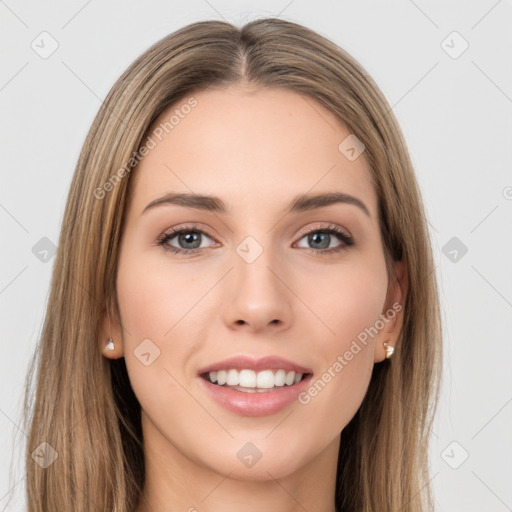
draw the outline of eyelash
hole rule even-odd
[[[319,249],[306,248],[304,249],[314,254],[331,255],[345,250],[354,244],[354,240],[352,236],[348,234],[345,230],[334,225],[327,224],[302,233],[299,240],[310,234],[317,233],[335,235],[344,245],[328,249]],[[189,226],[182,226],[178,228],[174,228],[169,232],[165,232],[157,239],[157,243],[164,251],[176,254],[185,255],[196,254],[205,248],[187,249],[181,249],[168,245],[169,240],[174,239],[178,234],[194,232],[211,238],[207,233],[193,225]]]

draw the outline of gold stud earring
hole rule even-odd
[[[386,352],[386,359],[390,359],[394,352],[394,348],[393,346],[389,346],[387,342],[384,342],[383,344],[385,348]]]

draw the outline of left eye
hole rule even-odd
[[[306,243],[311,245],[305,247],[309,249],[319,249],[320,251],[325,250],[340,248],[347,246],[352,245],[352,238],[348,235],[336,229],[324,229],[312,230],[301,238],[298,243],[302,240],[306,240]],[[337,241],[338,245],[332,245],[332,243]],[[304,247],[299,245],[299,247]]]

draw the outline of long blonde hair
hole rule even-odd
[[[393,262],[405,258],[409,287],[404,308],[404,323],[393,358],[375,365],[369,388],[358,412],[341,433],[336,494],[336,510],[359,512],[423,512],[432,508],[432,494],[429,486],[428,441],[439,392],[442,338],[436,278],[423,204],[403,136],[391,109],[375,83],[352,57],[328,40],[303,26],[278,19],[259,19],[239,28],[225,22],[211,21],[194,23],[160,40],[137,59],[114,84],[91,127],[77,163],[64,214],[43,329],[26,382],[25,424],[29,431],[26,455],[28,512],[70,511],[83,512],[92,510],[130,512],[137,506],[144,483],[144,462],[139,404],[131,388],[123,358],[112,361],[102,355],[99,343],[101,321],[106,312],[119,319],[115,286],[120,240],[127,203],[133,158],[153,121],[168,106],[208,87],[225,87],[244,80],[259,86],[288,88],[315,100],[333,113],[364,143],[378,200],[381,232],[389,275],[393,275]],[[54,449],[58,458],[46,468],[36,463],[31,453],[44,442],[44,450]]]

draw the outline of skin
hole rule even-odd
[[[403,311],[395,316],[306,406],[296,402],[274,414],[256,417],[239,416],[214,402],[199,385],[197,369],[235,355],[278,355],[313,369],[315,378],[320,377],[365,329],[373,325],[395,302],[405,303],[406,277],[403,262],[395,265],[398,281],[388,279],[379,227],[377,201],[364,153],[352,163],[337,148],[351,132],[321,105],[290,90],[257,88],[242,82],[227,89],[213,89],[193,95],[198,104],[143,159],[134,173],[133,192],[122,237],[117,282],[120,321],[104,322],[105,339],[112,336],[116,344],[115,351],[102,351],[109,358],[125,357],[131,383],[141,405],[146,468],[144,499],[136,510],[265,511],[334,511],[335,479],[340,433],[361,405],[371,377],[372,367],[385,358],[384,342],[394,345],[403,321]],[[146,205],[170,192],[218,195],[228,206],[224,214],[168,204],[143,212]],[[203,232],[199,254],[175,255],[156,243],[161,234],[193,222]],[[369,210],[369,216],[355,205],[339,203],[303,212],[288,212],[284,209],[296,195],[337,191],[359,198]],[[322,254],[304,232],[325,226],[325,222],[346,229],[354,239],[354,245],[332,254]],[[261,245],[263,253],[250,264],[238,255],[235,248],[249,235]],[[160,356],[146,367],[133,352],[147,338],[159,348]],[[237,458],[237,453],[248,441],[256,445],[263,456],[249,469]],[[166,244],[186,250],[188,246],[175,237]],[[173,104],[155,123],[155,127],[178,107]],[[344,246],[344,242],[331,235],[330,248]]]

